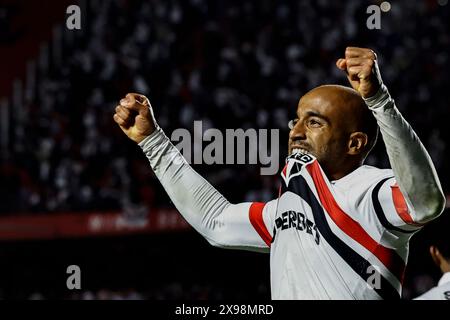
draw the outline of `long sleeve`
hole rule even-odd
[[[219,247],[258,251],[267,251],[268,246],[261,238],[251,223],[249,215],[251,203],[232,204],[192,168],[160,128],[159,128],[139,144],[147,157],[154,172],[178,210],[190,225],[204,237],[211,244]]]
[[[415,222],[420,224],[425,223],[439,216],[445,205],[445,200],[441,186],[433,163],[428,153],[418,137],[411,127],[398,110],[385,85],[382,84],[380,90],[372,97],[364,100],[373,113],[377,121],[396,180],[408,206],[411,210]]]

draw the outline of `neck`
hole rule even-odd
[[[450,272],[450,264],[449,259],[446,259],[445,261],[441,263],[440,267],[441,271],[443,274],[449,272]]]

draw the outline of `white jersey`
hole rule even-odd
[[[443,275],[439,281],[437,286],[431,289],[420,296],[414,299],[415,300],[450,300],[450,272],[448,272],[444,274]]]
[[[444,198],[436,172],[427,152],[409,125],[401,116],[383,84],[376,96],[365,101],[373,112],[380,127],[393,170],[383,170],[368,166],[362,166],[346,176],[334,182],[328,180],[314,157],[298,153],[290,156],[282,172],[282,181],[278,199],[265,203],[231,203],[192,168],[159,127],[139,144],[148,158],[152,168],[174,204],[189,224],[211,244],[223,248],[270,252],[271,258],[271,282],[273,299],[367,299],[400,298],[401,286],[408,255],[408,240],[421,225],[437,217],[442,211]]]
[[[329,182],[316,159],[309,155],[296,154],[289,157],[286,165],[282,172],[282,181],[279,198],[266,204],[254,203],[250,208],[250,220],[255,229],[270,249],[272,299],[364,299],[399,298],[408,254],[408,239],[421,226],[413,223],[406,204],[397,186],[391,169],[383,170],[368,166],[362,166],[338,181]]]

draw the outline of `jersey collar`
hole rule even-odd
[[[361,165],[363,166],[360,166],[351,172],[344,176],[339,179],[330,181],[331,184],[336,185],[334,184],[339,184],[344,183],[352,178],[358,171],[364,167],[365,167],[365,165]]]

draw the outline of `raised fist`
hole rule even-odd
[[[152,133],[158,127],[154,117],[152,108],[148,99],[143,95],[132,93],[128,93],[126,97],[120,100],[120,104],[115,109],[115,113],[113,117],[114,120],[129,138],[137,143],[139,143]]]
[[[381,85],[382,82],[378,67],[376,54],[371,49],[352,47],[347,47],[345,51],[345,58],[338,59],[336,63],[338,68],[346,72],[349,81],[353,88],[359,92],[363,98],[368,98],[376,94]]]

